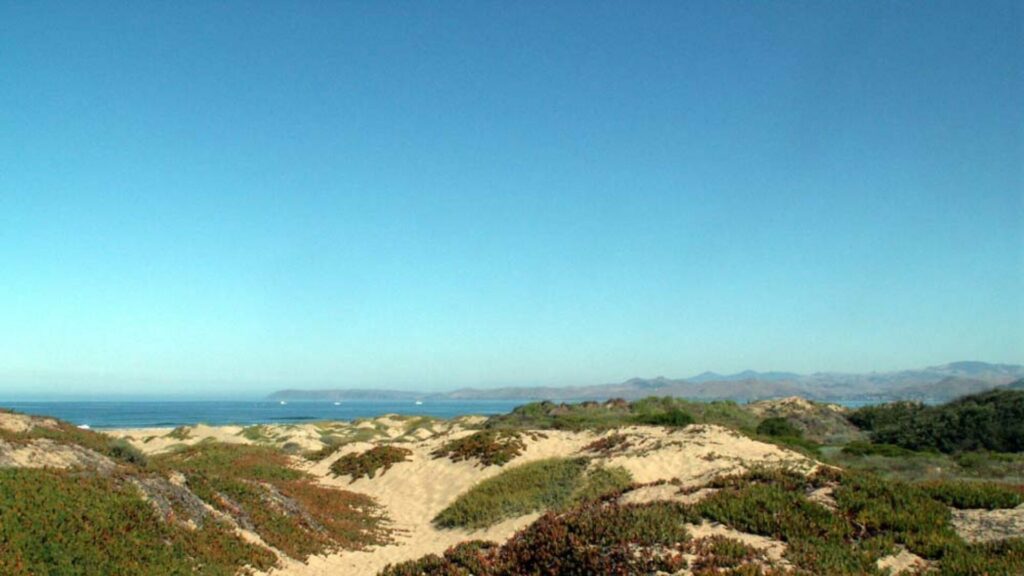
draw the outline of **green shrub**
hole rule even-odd
[[[179,426],[170,431],[166,436],[173,439],[182,440],[188,440],[191,436],[191,431],[189,427],[183,426]]]
[[[502,547],[494,574],[504,576],[530,574],[541,575],[628,574],[652,574],[658,571],[675,572],[682,568],[678,555],[672,553],[669,547],[686,540],[688,536],[672,506],[663,503],[622,507],[615,505],[598,507],[584,506],[575,512],[559,516],[549,513],[516,535]]]
[[[953,481],[936,481],[921,484],[920,488],[932,498],[952,507],[960,509],[975,509],[982,508],[986,509],[1013,508],[1024,502],[1024,495],[1010,487],[993,483],[983,482]]]
[[[994,390],[963,397],[940,406],[927,406],[909,403],[898,403],[862,408],[850,415],[850,421],[868,431],[873,442],[892,444],[916,451],[935,450],[947,453],[980,450],[1000,452],[1024,452],[1024,390]]]
[[[939,565],[938,574],[942,576],[980,576],[1013,575],[1024,574],[1024,539],[1017,538],[995,542],[954,546],[949,549]]]
[[[110,456],[118,460],[129,463],[138,467],[143,468],[147,466],[148,461],[143,452],[138,449],[125,439],[114,439],[109,442],[107,451]]]
[[[770,417],[762,421],[758,426],[756,430],[757,434],[775,437],[802,438],[804,433],[787,419],[780,417]]]
[[[253,442],[260,443],[269,443],[273,440],[271,436],[269,427],[264,425],[252,425],[244,428],[237,434]]]
[[[673,408],[665,412],[640,415],[635,418],[636,423],[651,425],[673,427],[684,427],[693,423],[695,418],[687,412],[678,408]]]
[[[713,536],[700,539],[692,543],[692,551],[697,557],[693,563],[692,569],[698,573],[704,572],[716,574],[722,569],[735,568],[759,558],[761,555],[758,550],[737,540],[722,536]]]
[[[434,458],[448,457],[452,462],[457,462],[476,459],[484,466],[496,465],[502,466],[521,454],[525,448],[525,444],[520,433],[506,430],[482,430],[469,435],[449,441],[431,453]]]
[[[632,475],[623,467],[592,467],[586,473],[571,495],[570,502],[574,504],[581,502],[598,500],[612,494],[618,494],[627,489],[633,482]]]
[[[444,528],[464,527],[473,528],[482,528],[506,519],[545,509],[561,507],[570,502],[573,495],[580,485],[587,466],[587,460],[583,458],[568,459],[554,458],[532,462],[511,468],[481,482],[459,497],[434,518],[434,524]]]
[[[542,510],[561,510],[580,502],[597,500],[608,494],[619,493],[632,483],[632,478],[626,469],[596,467],[588,469],[588,460],[584,458],[555,458],[537,461],[514,467],[481,482],[460,496],[433,520],[436,525],[446,528],[461,527],[480,528],[492,525],[504,519]]]
[[[906,457],[914,454],[914,452],[901,447],[889,444],[879,444],[863,441],[855,441],[845,445],[842,449],[842,453],[854,456],[862,456],[875,455],[894,458]]]
[[[811,538],[838,539],[842,540],[850,534],[850,527],[830,511],[809,501],[800,493],[775,484],[753,483],[740,488],[724,488],[695,506],[696,512],[701,516],[736,528],[743,531],[789,541]]]
[[[947,548],[961,542],[950,524],[951,515],[948,507],[933,499],[922,489],[903,482],[886,480],[874,475],[857,472],[846,472],[833,494],[840,511],[869,535],[888,535],[894,542],[904,544],[910,551],[929,559],[941,558]]]
[[[574,430],[605,430],[640,423],[659,425],[682,426],[686,418],[677,412],[687,413],[698,423],[718,424],[751,432],[758,422],[758,417],[732,401],[693,402],[680,398],[654,396],[630,402],[620,399],[614,399],[599,403],[590,401],[573,404],[562,403],[558,404],[548,401],[532,403],[517,407],[509,414],[490,417],[484,426],[488,429],[551,429]]]
[[[396,463],[407,461],[412,453],[409,449],[388,445],[381,445],[359,453],[350,453],[340,458],[331,465],[330,470],[336,476],[350,475],[351,483],[362,477],[374,478],[378,471],[383,475]]]

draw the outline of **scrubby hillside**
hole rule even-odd
[[[288,558],[303,560],[314,554],[362,547],[387,542],[381,512],[368,496],[320,486],[311,476],[291,467],[288,457],[276,449],[206,442],[149,459],[127,442],[54,420],[0,412],[0,573],[7,575],[50,574],[231,574],[269,569]]]
[[[1003,452],[1024,452],[1024,390],[993,390],[987,392],[966,396],[939,406],[927,406],[917,403],[902,402],[862,408],[851,414],[850,421],[870,433],[871,440],[876,443],[896,445],[911,450],[934,450],[946,453],[980,450]]]

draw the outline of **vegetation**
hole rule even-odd
[[[183,473],[192,492],[210,505],[233,518],[240,526],[253,530],[268,544],[294,558],[302,560],[311,555],[339,549],[357,549],[372,544],[385,542],[387,535],[381,526],[381,516],[371,499],[359,494],[327,488],[316,484],[304,473],[289,467],[286,455],[270,447],[206,442],[201,443],[151,459],[151,467],[161,471]]]
[[[921,404],[903,402],[861,408],[850,415],[850,421],[870,433],[871,440],[876,443],[896,445],[911,450],[932,450],[948,453],[982,450],[1001,452],[1024,452],[1024,390],[993,390],[988,392],[966,396],[940,406],[925,406]]]
[[[0,469],[0,573],[15,576],[35,574],[90,575],[109,574],[136,575],[163,574],[191,574],[232,575],[245,565],[263,571],[274,565],[276,558],[270,551],[244,541],[226,524],[211,520],[194,529],[163,521],[132,485],[115,477],[101,477],[77,472],[31,469]]]
[[[502,546],[487,545],[474,551],[472,568],[452,555],[433,556],[387,568],[382,575],[420,574],[498,576],[525,574],[563,575],[596,573],[652,574],[657,571],[672,572],[688,567],[696,574],[715,574],[722,568],[736,574],[781,574],[759,552],[741,543],[721,538],[690,542],[684,524],[712,520],[745,532],[766,536],[787,542],[785,557],[800,574],[881,574],[876,562],[902,546],[934,563],[937,574],[1024,574],[1024,540],[1014,539],[992,544],[967,544],[952,529],[949,505],[1004,507],[1019,502],[1020,494],[998,485],[952,483],[917,485],[884,479],[872,474],[825,469],[811,476],[784,470],[755,470],[739,476],[720,477],[710,484],[719,491],[698,503],[658,502],[639,505],[622,505],[613,500],[588,500],[561,511],[556,507]],[[833,493],[835,511],[807,499],[811,491],[828,487]],[[493,488],[490,500],[477,502],[482,507],[493,504],[500,491]],[[693,561],[688,565],[683,553],[692,554]],[[503,476],[526,466],[506,470]]]
[[[609,456],[613,454],[621,452],[631,447],[631,443],[627,435],[617,433],[613,433],[597,439],[585,446],[582,451],[598,454],[604,456]]]
[[[589,461],[585,458],[553,458],[533,462],[514,467],[479,483],[439,513],[434,522],[438,527],[451,528],[457,527],[480,528],[489,526],[508,518],[548,509],[561,509],[578,502],[597,499],[606,494],[621,491],[633,480],[623,468],[588,468]]]
[[[54,420],[48,420],[46,424],[38,424],[23,432],[14,432],[0,427],[0,439],[15,444],[21,444],[37,440],[49,440],[57,444],[78,446],[114,460],[116,464],[125,465],[135,468],[146,466],[146,459],[144,455],[128,443],[122,440],[116,440],[102,434],[84,429],[80,429],[70,423]]]
[[[783,437],[802,438],[804,433],[786,418],[782,417],[769,417],[762,421],[756,429],[756,433],[760,435],[776,437]]]
[[[875,444],[870,442],[860,441],[854,441],[842,447],[842,453],[853,456],[866,456],[873,455],[896,458],[901,458],[911,456],[915,453],[911,450],[890,444]]]
[[[603,402],[583,402],[574,404],[558,403],[547,401],[531,403],[515,408],[510,414],[490,417],[484,427],[490,429],[523,429],[606,430],[636,424],[683,426],[691,422],[718,424],[752,432],[759,419],[732,401],[692,402],[680,398],[666,397],[650,397],[632,402],[616,399]]]
[[[271,434],[268,426],[262,425],[253,425],[243,428],[239,433],[239,435],[253,442],[260,443],[271,443],[274,439]]]
[[[448,457],[451,461],[457,462],[477,459],[483,466],[497,465],[502,466],[521,454],[525,447],[521,433],[507,430],[481,430],[466,436],[449,441],[431,453],[434,458]]]
[[[638,415],[635,420],[637,423],[660,426],[675,427],[684,427],[694,423],[694,418],[689,413],[679,408],[672,408],[662,412]]]
[[[349,475],[352,483],[361,477],[374,478],[379,470],[381,475],[388,471],[394,464],[407,461],[412,452],[404,448],[388,445],[380,445],[359,453],[350,453],[340,458],[331,465],[330,470],[336,476]]]
[[[923,483],[921,487],[928,496],[954,508],[963,509],[990,509],[1013,508],[1024,503],[1024,494],[1008,486],[987,482],[945,481]]]
[[[165,436],[179,440],[185,440],[191,437],[191,431],[188,427],[184,426],[180,426],[175,428]]]

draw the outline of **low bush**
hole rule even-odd
[[[165,435],[169,438],[180,440],[188,440],[191,436],[191,431],[189,427],[185,426],[180,426],[175,428]]]
[[[689,538],[679,514],[680,507],[670,503],[659,502],[635,505],[584,505],[569,513],[561,515],[549,513],[518,533],[501,548],[496,564],[498,568],[493,575],[513,575],[652,574],[659,571],[674,573],[685,566],[685,562],[673,548]]]
[[[842,447],[842,453],[854,456],[866,456],[873,455],[896,458],[911,456],[914,452],[901,447],[889,444],[876,444],[871,442],[861,441],[854,441]]]
[[[673,408],[664,412],[640,415],[635,418],[636,423],[642,424],[671,427],[684,427],[694,423],[694,418],[690,413],[678,408]]]
[[[1013,508],[1024,502],[1024,494],[1011,487],[993,483],[985,482],[953,481],[935,481],[921,484],[920,488],[930,497],[952,507],[960,509],[988,509]]]
[[[762,421],[758,426],[756,430],[757,434],[774,437],[803,438],[803,432],[791,423],[787,418],[779,417],[770,417]]]
[[[693,570],[698,574],[702,573],[717,574],[722,569],[731,569],[761,558],[762,554],[756,549],[735,539],[722,536],[710,536],[696,541],[691,544],[690,550],[696,557],[692,566]]]
[[[388,445],[380,445],[363,452],[346,454],[334,462],[330,467],[331,472],[336,476],[350,476],[352,483],[361,477],[374,478],[378,471],[383,475],[395,464],[407,461],[412,453],[409,449]]]
[[[542,510],[561,510],[579,502],[597,500],[606,494],[619,492],[631,483],[632,479],[628,472],[621,468],[588,468],[588,460],[584,458],[554,458],[532,462],[514,467],[481,482],[460,496],[434,519],[434,524],[444,528],[464,527],[481,528],[492,525],[504,519]]]
[[[435,458],[447,457],[453,462],[457,462],[476,459],[484,466],[496,465],[502,466],[521,454],[525,448],[525,444],[520,433],[506,430],[481,430],[466,436],[446,442],[430,454]]]
[[[866,535],[886,536],[896,543],[904,544],[910,551],[929,559],[941,558],[946,548],[961,542],[950,524],[950,512],[948,507],[930,497],[924,490],[905,482],[884,480],[877,476],[864,473],[846,472],[833,494],[840,511],[854,524],[862,529]]]
[[[597,439],[583,447],[582,451],[599,454],[603,456],[607,456],[624,451],[632,445],[627,435],[615,433]]]
[[[994,542],[955,546],[948,550],[938,568],[937,574],[941,576],[984,576],[1024,574],[1024,539],[1019,538]]]
[[[752,483],[740,488],[724,488],[695,506],[696,512],[702,517],[726,524],[742,531],[773,537],[787,542],[810,538],[818,538],[842,540],[850,535],[850,527],[830,511],[819,505],[810,502],[800,493],[777,484]]]
[[[575,504],[581,502],[596,501],[612,494],[619,494],[633,484],[632,475],[623,467],[591,467],[584,475],[582,479],[570,496],[569,504]]]
[[[464,527],[471,528],[483,528],[505,519],[545,509],[560,507],[568,503],[580,484],[587,466],[587,460],[583,458],[567,459],[553,458],[533,462],[510,468],[495,476],[484,480],[459,497],[434,518],[434,524],[444,528]]]
[[[108,444],[107,451],[110,456],[118,460],[143,468],[147,466],[148,460],[144,453],[138,449],[128,441],[123,439],[113,439]]]

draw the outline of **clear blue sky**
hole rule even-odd
[[[639,375],[685,377],[704,370],[885,371],[964,359],[1024,363],[1024,8],[1021,2],[587,2],[0,2],[0,388],[9,393],[260,393],[287,385],[443,389],[469,385],[602,383]]]

